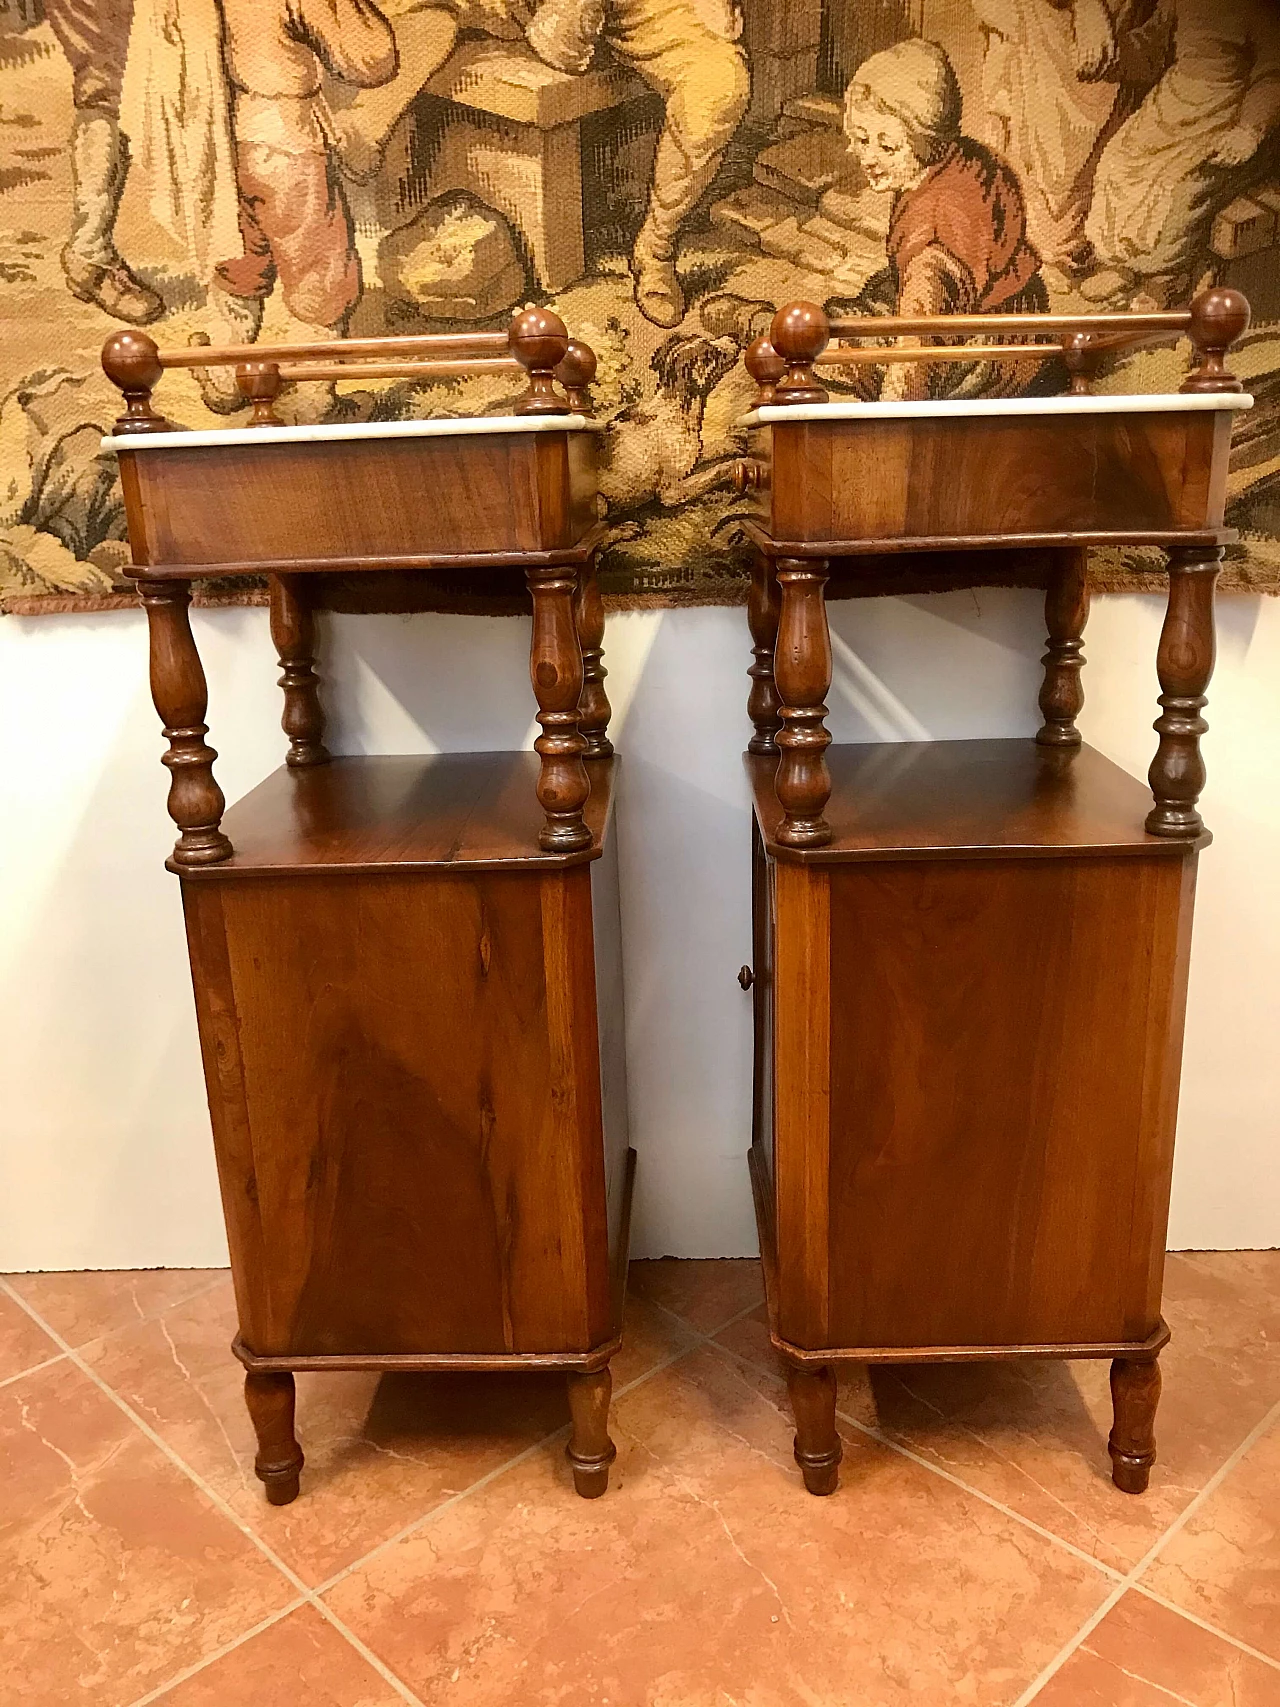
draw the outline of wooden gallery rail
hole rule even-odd
[[[564,1371],[573,1423],[567,1450],[579,1494],[604,1493],[614,1452],[607,1430],[611,1357],[620,1343],[634,1156],[627,1143],[610,710],[604,687],[593,427],[582,413],[596,360],[551,314],[529,309],[505,333],[161,352],[146,335],[124,331],[107,341],[102,363],[127,403],[108,444],[119,458],[136,579],[149,621],[152,694],[168,740],[169,812],[180,832],[168,864],[181,880],[204,1065],[239,1314],[237,1342],[268,1500],[295,1498],[304,1457],[294,1431],[295,1371]],[[482,597],[494,569],[523,571],[532,604],[531,679],[541,731],[533,752],[331,758],[315,669],[314,606],[332,575],[445,568],[469,576]],[[225,813],[207,740],[205,679],[188,616],[192,579],[267,574],[271,629],[282,667],[286,764]],[[526,392],[508,416],[304,427],[280,425],[274,402],[290,380],[524,372]],[[206,432],[175,430],[150,401],[166,367],[230,365],[254,414],[247,428]]]
[[[1015,1358],[1111,1358],[1113,1480],[1125,1492],[1143,1492],[1154,1460],[1162,1283],[1196,863],[1209,838],[1201,821],[1203,707],[1214,658],[1213,593],[1229,531],[1223,515],[1233,412],[1251,405],[1224,359],[1250,320],[1240,293],[1215,288],[1178,314],[829,320],[814,304],[788,304],[746,358],[761,391],[739,487],[753,495],[749,773],[754,803],[754,961],[756,1084],[751,1167],[774,1343],[789,1367],[798,1459],[812,1493],[834,1491],[840,1457],[833,1364],[842,1359],[892,1363]],[[984,553],[1025,547],[1051,553],[1040,729],[1034,739],[830,746],[825,699],[833,673],[824,592],[831,577],[854,581],[869,554]],[[1161,693],[1149,793],[1079,736],[1088,546],[1158,544],[1169,558],[1169,602],[1156,660]],[[1067,396],[831,401],[818,376],[832,365],[1036,362],[1064,354],[1074,380]],[[1197,360],[1178,394],[1095,397],[1088,383],[1103,355],[1187,334]],[[908,344],[829,347],[831,339],[908,339]]]

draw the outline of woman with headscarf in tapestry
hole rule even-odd
[[[1038,254],[1027,238],[1024,199],[1016,173],[996,153],[961,132],[962,96],[946,51],[933,42],[910,38],[870,57],[860,66],[846,92],[845,130],[870,189],[894,193],[887,239],[888,266],[870,278],[857,298],[829,302],[831,313],[921,315],[1039,311],[1049,307]],[[905,363],[888,366],[879,394],[883,399],[935,395],[1005,395],[1026,390],[1025,372],[990,363],[951,366]],[[1032,384],[1037,389],[1058,389],[1062,376],[1041,370]]]

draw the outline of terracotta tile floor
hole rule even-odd
[[[842,1381],[843,1485],[829,1501],[806,1496],[793,1462],[785,1395],[767,1343],[756,1263],[667,1261],[634,1265],[625,1352],[615,1361],[615,1476],[603,1501],[578,1501],[562,1454],[567,1414],[561,1381],[541,1378],[300,1376],[298,1430],[309,1459],[300,1500],[269,1508],[252,1474],[253,1443],[229,1349],[235,1312],[228,1277],[212,1272],[14,1276],[0,1285],[0,1700],[5,1706],[336,1707],[524,1707],[998,1707],[1280,1707],[1280,1252],[1175,1256],[1168,1263],[1160,1459],[1145,1499],[1118,1494],[1108,1478],[1105,1364],[850,1370]]]

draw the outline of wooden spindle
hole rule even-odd
[[[774,385],[774,402],[779,405],[827,402],[828,394],[815,377],[814,362],[830,341],[830,328],[826,313],[817,305],[803,301],[794,301],[780,308],[772,322],[769,341],[784,364],[784,372]]]
[[[151,408],[151,394],[164,372],[156,342],[146,334],[135,330],[125,330],[114,334],[106,340],[102,350],[101,363],[106,376],[123,393],[126,412],[115,420],[115,434],[140,434],[171,430],[171,423]]]
[[[608,1416],[612,1386],[611,1374],[607,1367],[591,1373],[572,1373],[566,1378],[572,1421],[571,1435],[566,1447],[566,1455],[572,1467],[576,1491],[583,1498],[596,1498],[607,1491],[610,1467],[616,1457],[616,1448],[608,1433]]]
[[[832,738],[825,725],[825,696],[831,683],[832,657],[824,594],[830,566],[824,559],[778,559],[776,577],[780,590],[779,625],[774,665],[776,687],[780,700],[781,727],[775,737],[780,753],[775,789],[784,814],[776,839],[785,846],[808,848],[826,845],[833,834],[823,815],[832,788],[825,754]]]
[[[201,866],[220,862],[232,856],[232,844],[219,828],[226,801],[212,774],[216,751],[206,744],[207,683],[189,623],[190,588],[182,581],[142,581],[139,590],[149,623],[151,693],[170,747],[163,760],[171,775],[167,807],[180,833],[171,858],[178,866]]]
[[[555,369],[555,377],[564,389],[569,409],[589,415],[592,405],[589,388],[597,372],[597,358],[591,347],[570,337],[565,355]]]
[[[304,768],[329,762],[330,755],[323,743],[325,717],[319,698],[315,664],[314,615],[304,577],[297,575],[273,575],[269,577],[270,630],[282,671],[279,683],[285,696],[281,724],[290,741],[285,763],[291,768]]]
[[[1154,1424],[1162,1383],[1158,1360],[1116,1358],[1111,1365],[1110,1382],[1113,1401],[1113,1425],[1107,1445],[1113,1466],[1113,1481],[1120,1490],[1133,1494],[1146,1492],[1156,1455]]]
[[[543,309],[530,308],[514,316],[509,333],[510,351],[529,375],[529,390],[514,408],[518,415],[569,413],[568,405],[554,387],[555,372],[567,355],[569,343],[567,331],[558,316]]]
[[[590,845],[591,835],[581,813],[591,789],[583,758],[585,746],[578,724],[583,682],[582,659],[575,622],[574,605],[578,576],[564,566],[538,566],[525,570],[533,605],[530,671],[542,732],[534,743],[542,761],[537,793],[547,818],[538,841],[547,852],[571,852]]]
[[[252,362],[237,366],[235,375],[238,388],[244,398],[252,404],[252,416],[247,424],[251,427],[279,426],[285,424],[275,412],[274,406],[281,390],[282,376],[279,364],[269,362]]]
[[[837,1383],[834,1371],[828,1364],[814,1368],[792,1366],[787,1369],[788,1388],[796,1426],[794,1457],[801,1469],[806,1488],[813,1495],[830,1495],[836,1491],[843,1446],[836,1425]]]
[[[594,551],[580,569],[575,602],[575,618],[582,659],[583,685],[579,703],[579,731],[585,743],[584,757],[588,760],[610,756],[615,750],[608,737],[611,708],[603,683],[608,673],[603,664],[603,644],[605,628],[605,614],[599,587],[597,558]]]
[[[1078,747],[1082,738],[1075,721],[1083,708],[1084,698],[1081,676],[1084,661],[1082,637],[1089,611],[1089,593],[1087,575],[1088,549],[1081,547],[1056,553],[1046,594],[1045,611],[1048,642],[1043,658],[1044,677],[1038,703],[1044,722],[1035,739],[1042,746]]]
[[[1160,741],[1148,775],[1155,804],[1145,823],[1148,833],[1159,836],[1195,838],[1204,828],[1197,804],[1207,778],[1199,743],[1208,726],[1201,714],[1215,661],[1214,590],[1224,553],[1221,547],[1188,547],[1169,551],[1169,600],[1158,647],[1157,666],[1162,710],[1154,725]]]
[[[258,1445],[254,1468],[257,1476],[263,1483],[268,1502],[276,1506],[291,1503],[298,1495],[304,1456],[295,1436],[295,1378],[291,1372],[272,1372],[246,1373],[244,1385],[245,1404],[255,1431]]]
[[[773,560],[764,552],[757,552],[753,563],[752,580],[747,606],[748,623],[753,645],[753,662],[748,672],[751,683],[747,705],[754,731],[747,746],[751,753],[775,756],[778,752],[777,735],[781,725],[780,702],[775,679],[775,654],[779,627],[780,595]]]
[[[1250,305],[1243,293],[1228,287],[1213,287],[1200,293],[1190,305],[1190,337],[1199,360],[1180,388],[1184,393],[1238,393],[1243,389],[1241,381],[1227,370],[1225,360],[1227,352],[1248,329],[1251,319]]]
[[[745,367],[758,388],[754,406],[758,408],[773,404],[776,400],[775,387],[787,372],[787,365],[779,355],[767,335],[762,334],[749,345],[744,356]]]

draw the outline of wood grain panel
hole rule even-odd
[[[778,864],[774,864],[774,1023],[776,1030],[774,1113],[774,1155],[781,1334],[803,1347],[829,1343],[829,1167],[831,1080],[830,880],[827,870]]]
[[[456,553],[462,540],[471,553],[552,549],[573,544],[595,522],[594,503],[588,501],[590,434],[572,435],[589,442],[573,451],[574,484],[570,484],[566,434],[512,434],[251,445],[247,446],[154,448],[142,453],[121,451],[120,461],[130,495],[130,528],[135,563],[174,565],[286,564]]]
[[[1034,860],[904,862],[831,868],[832,1107],[830,1344],[956,1346],[1141,1341],[1159,1326],[1151,1252],[1162,1248],[1179,1056],[1167,1043],[1174,1007],[1180,1007],[1184,860],[1068,857]]]
[[[776,539],[802,541],[958,537],[1011,534],[1026,536],[1108,531],[1161,532],[1222,526],[1225,462],[1221,447],[1229,442],[1230,425],[1211,413],[1137,413],[1095,415],[994,417],[774,422],[771,532]]]
[[[225,962],[205,951],[196,969],[206,1061],[217,1064],[210,1091],[228,1221],[239,1258],[243,1339],[258,1355],[585,1350],[608,1285],[603,1238],[585,1247],[581,1205],[602,1182],[576,1176],[593,1136],[600,1169],[598,1112],[570,1081],[582,1050],[564,1037],[584,1025],[583,1013],[548,1003],[547,970],[577,952],[547,938],[541,885],[561,886],[551,914],[579,930],[590,890],[587,871],[559,873],[316,877],[304,883],[256,878],[184,890],[205,942],[217,907],[225,921]],[[238,1057],[219,1017],[233,1013]],[[562,887],[578,879],[582,893],[571,902]]]

